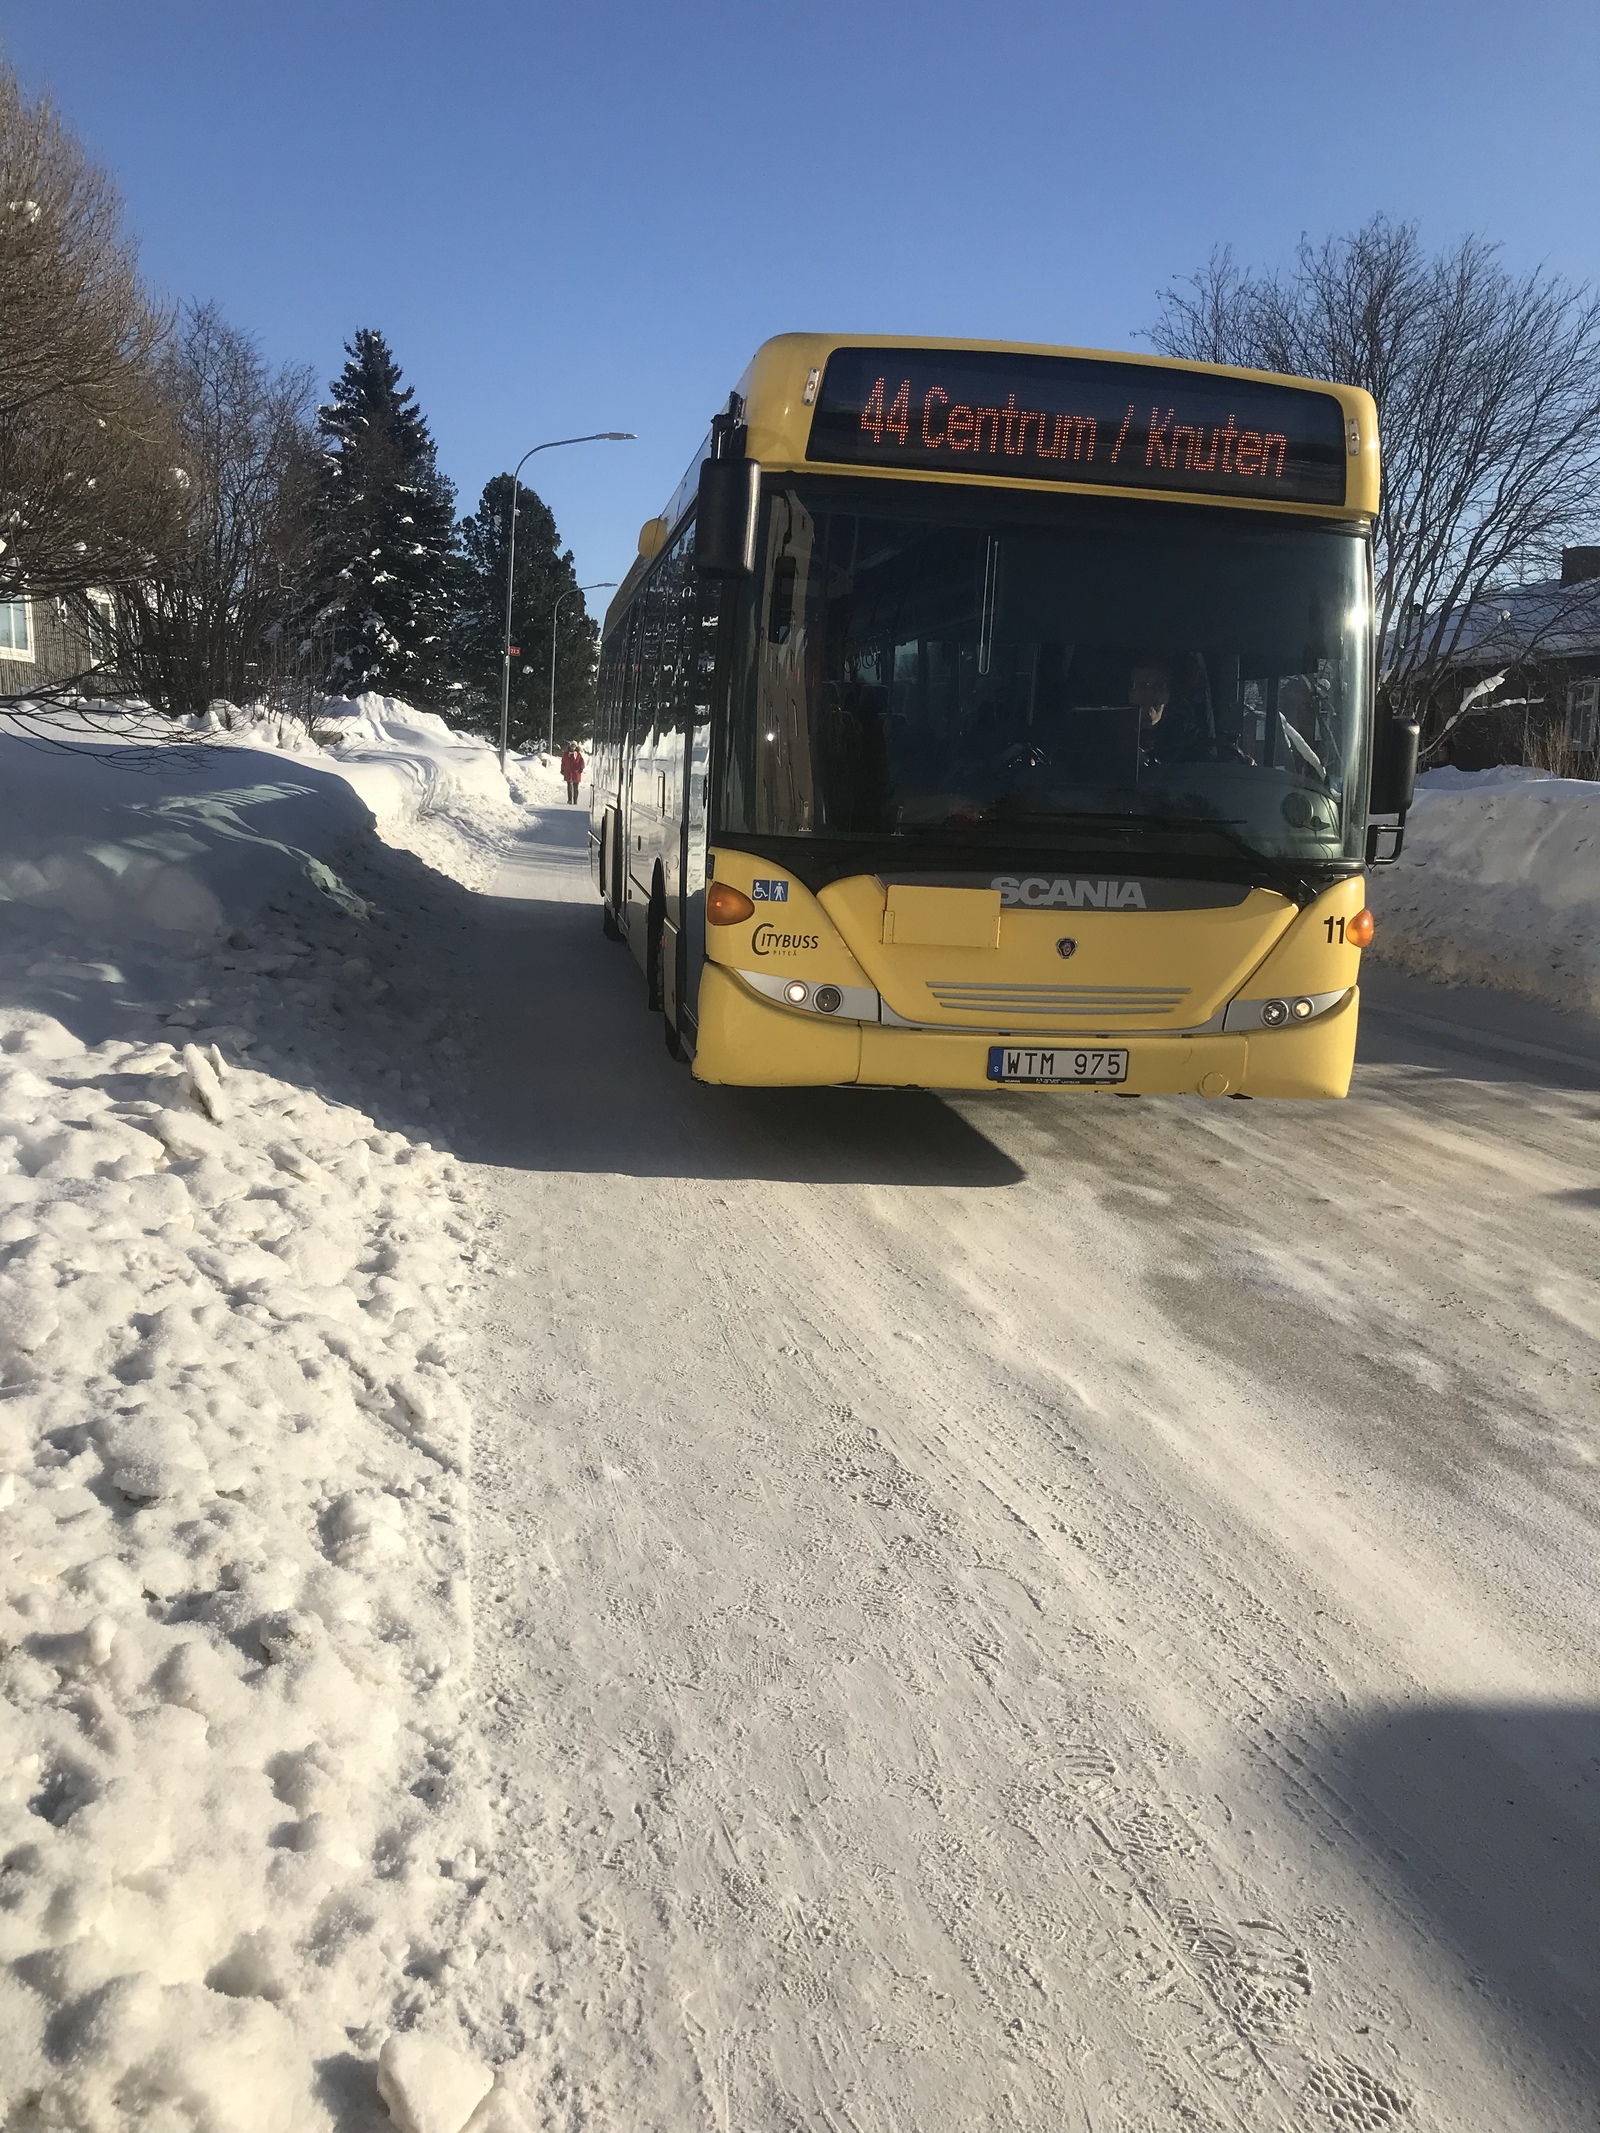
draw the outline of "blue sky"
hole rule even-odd
[[[909,332],[1137,347],[1159,287],[1225,240],[1257,263],[1286,259],[1300,233],[1349,227],[1377,209],[1419,219],[1430,241],[1476,229],[1502,240],[1508,262],[1600,280],[1600,6],[1343,0],[1337,6],[1026,0],[749,4],[375,0],[0,0],[0,43],[30,90],[46,89],[122,186],[150,280],[169,297],[213,296],[275,356],[308,360],[325,381],[356,326],[383,329],[413,384],[467,508],[487,478],[540,439],[605,427],[637,430],[641,442],[549,453],[529,466],[587,580],[622,577],[641,521],[661,507],[706,423],[763,337],[790,328]]]

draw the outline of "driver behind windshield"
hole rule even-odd
[[[1213,753],[1205,704],[1205,686],[1203,665],[1197,676],[1186,676],[1201,698],[1198,704],[1185,694],[1174,692],[1171,666],[1163,659],[1142,656],[1130,669],[1126,700],[1140,712],[1139,736],[1141,760],[1145,765],[1195,761]]]
[[[1128,701],[1141,711],[1140,732],[1142,744],[1149,745],[1164,717],[1171,695],[1170,676],[1165,664],[1152,661],[1140,663],[1133,668],[1128,685]]]
[[[994,807],[1024,806],[1080,784],[1122,786],[1134,775],[1134,765],[1103,754],[1092,735],[1111,713],[1138,710],[1138,762],[1144,767],[1202,760],[1212,752],[1206,711],[1196,709],[1193,697],[1208,705],[1203,666],[1197,679],[1188,660],[1180,656],[1176,689],[1173,664],[1160,655],[1140,653],[1125,667],[1114,654],[1091,654],[1077,687],[1105,693],[1074,702],[1072,647],[1040,646],[1031,657],[988,679],[958,731],[942,749],[905,726],[894,735],[892,784],[900,796],[900,820],[979,820]]]

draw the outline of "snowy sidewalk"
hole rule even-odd
[[[581,789],[579,806],[550,805],[513,831],[503,850],[489,892],[496,898],[530,903],[581,904],[588,908],[598,928],[599,908],[589,869],[589,789],[587,780]]]

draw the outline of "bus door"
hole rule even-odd
[[[681,962],[685,870],[684,833],[688,782],[685,774],[691,699],[690,678],[694,661],[693,582],[686,531],[663,558],[648,596],[657,648],[654,731],[649,801],[656,824],[655,850],[646,847],[652,884],[659,884],[660,902],[653,920],[659,926],[660,964],[649,975],[672,1028],[676,1028],[682,991]]]
[[[628,856],[631,849],[630,805],[639,669],[640,618],[635,608],[623,620],[617,696],[613,714],[615,753],[611,768],[611,790],[602,827],[601,861],[607,897],[620,932],[625,936],[628,924]]]
[[[681,542],[663,561],[641,595],[642,634],[629,811],[628,892],[631,903],[644,907],[630,938],[650,980],[654,1004],[673,988],[681,890],[685,681],[690,636],[681,590],[685,575]],[[651,960],[658,945],[663,959],[658,969]]]
[[[596,888],[614,916],[623,909],[622,874],[623,794],[627,737],[631,616],[624,617],[613,636],[602,644],[595,754],[591,767],[590,846]]]
[[[676,897],[668,900],[674,933],[663,961],[668,1019],[692,1045],[695,1036],[698,981],[705,950],[704,904],[708,834],[708,800],[713,706],[723,589],[718,582],[694,576],[691,555],[682,594],[681,814]]]
[[[650,948],[648,914],[661,853],[662,831],[667,812],[662,760],[662,688],[667,662],[663,660],[661,587],[657,579],[645,586],[635,608],[634,689],[629,726],[629,753],[625,769],[624,878],[627,909],[626,930],[637,961],[647,968]]]

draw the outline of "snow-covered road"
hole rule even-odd
[[[1600,2099],[1600,1687],[1594,1545],[1600,1422],[1600,1031],[1375,975],[1356,1090],[1344,1106],[703,1090],[667,1058],[630,957],[604,942],[583,867],[583,817],[550,811],[502,868],[479,943],[486,1031],[479,1170],[498,1264],[475,1343],[477,1641],[499,1868],[464,2011],[537,2125],[731,2133],[1430,2127],[1455,2133],[1589,2126]]]

